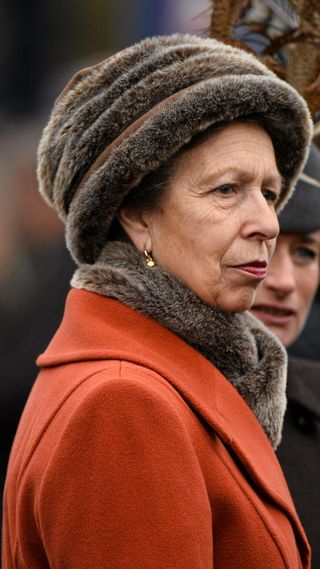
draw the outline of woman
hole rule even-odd
[[[5,496],[4,569],[19,567],[107,568],[292,568],[309,567],[308,546],[272,447],[279,442],[285,402],[285,356],[279,342],[245,312],[252,305],[257,286],[265,276],[278,230],[276,212],[286,201],[305,158],[311,131],[310,117],[300,96],[248,54],[215,41],[180,35],[148,39],[79,74],[69,84],[56,103],[39,149],[39,179],[42,193],[66,222],[68,246],[78,264],[62,325],[38,363],[42,368],[23,414],[10,459]]]

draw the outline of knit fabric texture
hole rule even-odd
[[[55,103],[49,122],[43,133],[38,152],[38,176],[41,194],[57,211],[66,224],[67,245],[77,263],[94,263],[108,239],[108,231],[117,211],[128,192],[138,185],[145,175],[165,163],[198,133],[212,126],[255,115],[263,121],[273,141],[278,167],[284,181],[279,203],[280,210],[291,193],[298,175],[304,164],[311,137],[312,122],[304,100],[291,86],[278,78],[252,55],[216,40],[181,34],[147,39],[122,51],[94,66],[84,69],[74,76]]]

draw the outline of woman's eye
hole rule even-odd
[[[267,201],[275,205],[278,199],[278,193],[272,190],[268,189],[264,189],[262,192],[266,200]]]
[[[302,261],[306,261],[305,262],[314,260],[318,257],[318,253],[313,249],[305,246],[301,246],[296,248],[294,253],[296,257],[297,258]]]
[[[236,189],[236,187],[235,186],[230,184],[226,184],[215,189],[214,192],[217,193],[218,193],[224,196],[228,196],[233,194]]]

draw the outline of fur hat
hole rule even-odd
[[[305,102],[292,87],[278,78],[252,55],[216,40],[180,34],[147,39],[122,51],[94,66],[81,71],[74,76],[55,103],[49,122],[43,134],[38,153],[38,175],[41,192],[66,223],[67,244],[77,263],[94,263],[108,239],[108,231],[119,207],[127,193],[139,184],[144,176],[157,168],[172,156],[196,134],[210,127],[242,117],[253,115],[260,117],[272,137],[279,170],[284,179],[279,207],[283,206],[290,194],[304,161],[310,141],[312,124]]]
[[[312,232],[320,229],[320,152],[316,145],[312,143],[311,147],[309,157],[303,172],[300,176],[294,194],[279,216],[280,228],[282,233],[301,233]]]

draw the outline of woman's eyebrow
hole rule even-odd
[[[214,179],[225,176],[231,176],[235,179],[246,182],[252,179],[252,175],[240,166],[232,166],[222,169],[213,170],[210,172],[203,172],[198,175],[199,182],[204,183],[210,183]],[[279,190],[283,187],[285,180],[280,174],[268,174],[264,179],[264,184],[271,185],[279,188]]]
[[[279,174],[275,174],[277,175],[273,175],[267,176],[266,181],[269,185],[270,184],[280,187],[278,188],[280,189],[284,186],[286,181],[284,177]]]

